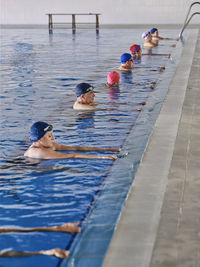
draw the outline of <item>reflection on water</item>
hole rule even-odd
[[[119,99],[120,95],[120,90],[119,86],[115,86],[117,87],[109,87],[108,90],[108,95],[110,100],[115,100]]]

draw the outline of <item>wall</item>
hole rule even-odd
[[[100,20],[100,24],[182,24],[185,18],[188,9],[190,4],[195,1],[189,0],[72,0],[6,0],[0,0],[1,13],[0,24],[47,24],[47,18],[46,13],[86,13],[90,12],[97,13],[101,13]],[[198,14],[191,22],[192,24],[200,23],[200,16]],[[192,11],[200,11],[200,5],[193,6]],[[90,16],[89,20],[94,22],[94,17]],[[85,20],[82,16],[80,19]]]

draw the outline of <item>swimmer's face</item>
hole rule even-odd
[[[126,62],[126,67],[128,68],[132,68],[133,64],[133,60],[131,58],[130,60]]]
[[[150,41],[152,40],[152,36],[149,32],[147,39],[145,40]]]
[[[53,143],[54,139],[55,139],[52,131],[47,131],[45,135],[39,140],[39,143],[44,147],[49,148],[53,146]]]
[[[156,31],[151,35],[154,36],[158,36],[158,31]]]
[[[142,50],[140,48],[136,53],[132,54],[133,59],[136,58],[141,57],[142,54]]]
[[[93,90],[85,94],[84,95],[85,104],[89,104],[95,101],[94,100],[95,95]]]
[[[136,52],[137,56],[141,56],[142,54],[142,52],[141,47],[137,53]]]

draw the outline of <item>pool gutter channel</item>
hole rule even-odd
[[[180,61],[176,67],[176,71],[173,78],[167,84],[163,80],[159,85],[162,89],[164,86],[168,93],[163,104],[158,105],[157,110],[162,109],[157,120],[155,126],[148,130],[152,133],[147,137],[149,142],[145,145],[146,149],[141,157],[141,161],[133,164],[134,155],[138,152],[132,142],[140,134],[134,129],[129,135],[122,150],[130,152],[128,157],[120,159],[112,166],[116,174],[113,178],[113,170],[110,174],[104,185],[103,192],[99,194],[98,198],[83,224],[83,232],[76,236],[70,249],[71,255],[68,260],[64,260],[59,266],[65,267],[68,266],[93,266],[97,267],[102,265],[106,267],[116,266],[149,266],[149,264],[159,222],[160,214],[172,155],[184,98],[192,61],[197,37],[197,30],[192,30],[191,35],[188,39],[182,53]],[[107,193],[112,193],[112,189],[118,192],[119,201],[112,202]],[[120,183],[123,188],[125,179],[127,184],[123,190],[120,190]],[[127,168],[125,172],[121,170],[121,166]],[[109,249],[108,246],[110,238],[112,239]],[[108,252],[104,261],[104,256],[108,248]],[[106,225],[109,228],[105,234]],[[101,237],[100,230],[104,231]],[[145,109],[150,109],[147,104]],[[109,213],[112,209],[113,216]],[[137,172],[133,182],[133,176]],[[91,249],[94,250],[94,254],[90,251]],[[120,210],[125,206],[123,212]],[[116,217],[119,222],[116,224]],[[110,207],[105,209],[105,205]],[[166,67],[170,68],[170,64]]]

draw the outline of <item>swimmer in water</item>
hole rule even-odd
[[[153,42],[151,33],[149,32],[145,32],[142,34],[142,38],[146,40],[145,41],[143,45],[144,48],[146,49],[150,49],[154,47],[158,46],[158,44]]]
[[[140,45],[135,44],[133,45],[129,48],[129,49],[131,53],[133,59],[137,59],[141,58],[142,54],[142,50]]]
[[[76,86],[76,91],[77,99],[73,106],[73,109],[78,110],[91,110],[110,111],[118,111],[118,109],[114,108],[101,108],[95,107],[100,103],[95,102],[94,99],[95,95],[93,91],[94,89],[94,87],[87,83],[81,83]],[[141,111],[141,108],[135,108],[137,109],[133,109],[132,111]],[[103,105],[109,105],[110,107],[110,103],[106,103]],[[139,103],[136,105],[145,105]]]
[[[114,71],[110,72],[107,76],[107,81],[106,85],[108,88],[113,87],[111,88],[116,87],[120,84],[120,74],[118,72]]]
[[[174,40],[178,41],[180,39],[178,38],[174,38],[176,39],[170,38],[166,38],[159,36],[158,29],[156,28],[152,28],[150,31],[150,32],[152,36],[152,41],[165,40]]]
[[[131,72],[132,70],[130,69],[139,68],[144,68],[146,67],[133,66],[133,61],[132,57],[130,53],[124,53],[123,55],[122,53],[120,60],[121,60],[121,64],[119,68],[118,69],[118,70],[126,72]],[[160,72],[164,71],[165,69],[164,65],[163,67],[158,68],[157,70]]]
[[[146,54],[142,53],[142,50],[140,45],[135,44],[133,45],[128,49],[132,52],[131,53],[133,60],[138,59],[140,59],[143,55],[158,56],[167,56],[165,57],[170,58],[171,55],[169,54],[162,54],[152,53],[148,54],[150,53]]]
[[[55,152],[58,151],[109,151],[118,152],[122,149],[118,148],[104,148],[86,147],[70,146],[59,144],[55,142],[54,143],[53,126],[45,122],[38,121],[31,126],[30,133],[30,138],[31,142],[34,142],[32,144],[24,154],[25,157],[27,157],[39,159],[69,159],[73,158],[94,159],[117,159],[117,155],[93,155],[77,153],[69,153]]]
[[[133,67],[133,62],[132,57],[130,53],[123,53],[120,58],[121,64],[119,68],[118,69],[118,70],[123,71],[130,72]]]
[[[73,107],[73,109],[78,110],[89,110],[96,109],[95,106],[99,104],[98,103],[94,101],[95,94],[94,93],[94,87],[91,85],[87,83],[81,83],[77,85],[75,91],[76,89],[76,93],[77,99],[74,104]]]

